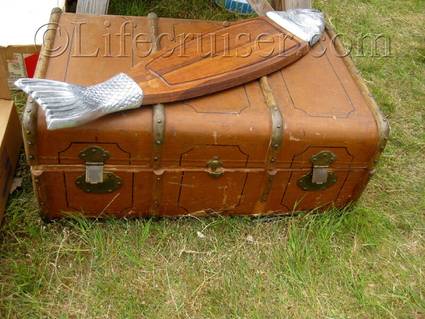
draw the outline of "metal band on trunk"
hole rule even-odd
[[[267,77],[262,77],[260,80],[260,84],[261,88],[266,104],[269,108],[271,120],[271,135],[269,149],[267,156],[266,170],[266,177],[262,192],[259,200],[262,204],[266,202],[270,193],[275,175],[276,175],[276,171],[274,170],[278,155],[281,149],[283,138],[284,121],[280,110],[277,104],[271,88]]]
[[[152,107],[152,117],[153,139],[153,143],[152,166],[154,170],[152,188],[152,203],[150,209],[150,213],[153,215],[157,215],[159,211],[159,207],[162,196],[162,182],[163,176],[162,172],[158,171],[158,175],[154,173],[161,167],[162,146],[164,142],[165,132],[165,108],[163,104],[157,104]],[[154,13],[148,13],[149,30],[153,52],[160,50],[160,44],[158,40],[159,27],[158,26],[158,16]]]

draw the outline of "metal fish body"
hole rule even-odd
[[[137,83],[124,73],[120,73],[106,81],[95,85],[86,87],[63,82],[43,79],[30,79],[24,78],[16,80],[15,85],[32,97],[40,106],[43,110],[45,114],[48,129],[51,130],[79,126],[111,113],[140,107],[143,101],[143,92]]]
[[[318,42],[325,29],[325,22],[323,13],[317,10],[311,9],[292,9],[294,10],[282,11],[271,11],[266,14],[270,19],[281,26],[285,29],[299,38],[307,42],[312,46]]]
[[[15,85],[36,100],[45,113],[47,126],[49,130],[68,128],[82,125],[108,114],[140,107],[146,97],[146,104],[153,100],[147,93],[151,88],[145,87],[143,82],[137,83],[133,77],[121,73],[104,82],[87,87],[52,80],[23,78],[16,81]],[[284,12],[268,12],[267,17],[276,25],[280,26],[283,30],[277,33],[285,31],[312,46],[320,39],[325,27],[323,14],[317,10],[305,9],[297,9]],[[216,85],[208,93],[212,93],[251,81],[269,73],[276,71],[299,58],[295,54],[301,52],[306,53],[307,50],[293,49],[291,58],[287,58],[286,65],[283,57],[280,62],[276,56],[273,68],[269,66],[263,70],[256,70],[254,74],[244,77],[239,76],[232,80],[227,79],[225,84],[220,83],[217,76],[212,77]],[[157,104],[200,96],[204,94],[202,90],[197,89],[193,90],[193,94],[184,94],[184,86],[181,93],[175,94],[172,101],[168,96],[163,102],[160,97],[165,95],[158,95],[158,100],[154,100]],[[206,83],[211,86],[211,82],[204,81],[201,85],[205,88]],[[163,78],[156,82],[162,84]],[[167,86],[163,84],[166,90]],[[153,81],[145,81],[148,83]]]

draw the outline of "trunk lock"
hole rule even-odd
[[[219,178],[223,176],[224,174],[223,167],[223,163],[218,156],[214,156],[209,162],[208,160],[207,166],[209,170],[208,174],[212,177],[215,178]]]
[[[122,183],[121,178],[110,172],[104,172],[104,162],[110,158],[110,154],[102,148],[97,146],[93,146],[87,148],[80,152],[79,157],[85,161],[86,169],[85,174],[78,177],[75,182],[79,188],[88,193],[110,193],[121,187]]]
[[[336,173],[330,170],[330,165],[336,160],[336,156],[334,153],[327,151],[323,151],[313,156],[310,160],[312,164],[312,171],[308,174],[298,180],[298,186],[305,191],[314,191],[323,190],[328,188],[336,183],[337,179]]]

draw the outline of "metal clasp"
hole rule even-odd
[[[92,146],[81,151],[79,157],[85,161],[85,175],[79,176],[75,182],[78,187],[84,191],[90,193],[90,192],[97,193],[108,193],[112,192],[120,187],[122,183],[121,178],[112,173],[104,173],[104,162],[110,158],[110,154],[102,148],[97,146]]]
[[[96,184],[103,183],[104,175],[104,167],[103,163],[96,163],[86,162],[86,166],[85,181],[88,183],[92,184]]]
[[[298,186],[304,190],[307,191],[323,190],[331,186],[336,183],[337,177],[335,173],[330,170],[330,166],[336,159],[336,155],[331,152],[327,151],[323,151],[313,156],[310,160],[312,164],[312,171],[308,174],[301,178],[298,182]]]
[[[89,147],[80,152],[79,158],[86,162],[86,167],[85,182],[92,184],[98,184],[103,182],[104,176],[104,162],[110,158],[110,154],[102,148],[95,146]]]

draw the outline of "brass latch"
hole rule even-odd
[[[323,151],[313,156],[310,160],[312,164],[312,171],[308,174],[301,178],[298,182],[298,186],[305,191],[314,191],[326,189],[336,183],[337,177],[335,173],[330,170],[330,166],[336,159],[336,155],[331,152],[327,151]]]
[[[223,167],[223,163],[218,156],[214,156],[209,162],[208,160],[207,167],[209,168],[209,172],[208,173],[211,177],[216,178],[218,178],[224,175]]]
[[[122,183],[119,177],[112,173],[104,173],[104,162],[109,159],[111,155],[101,147],[93,146],[85,149],[79,155],[80,159],[85,160],[85,174],[78,177],[75,182],[77,186],[85,192],[104,193],[112,192],[119,188]]]

